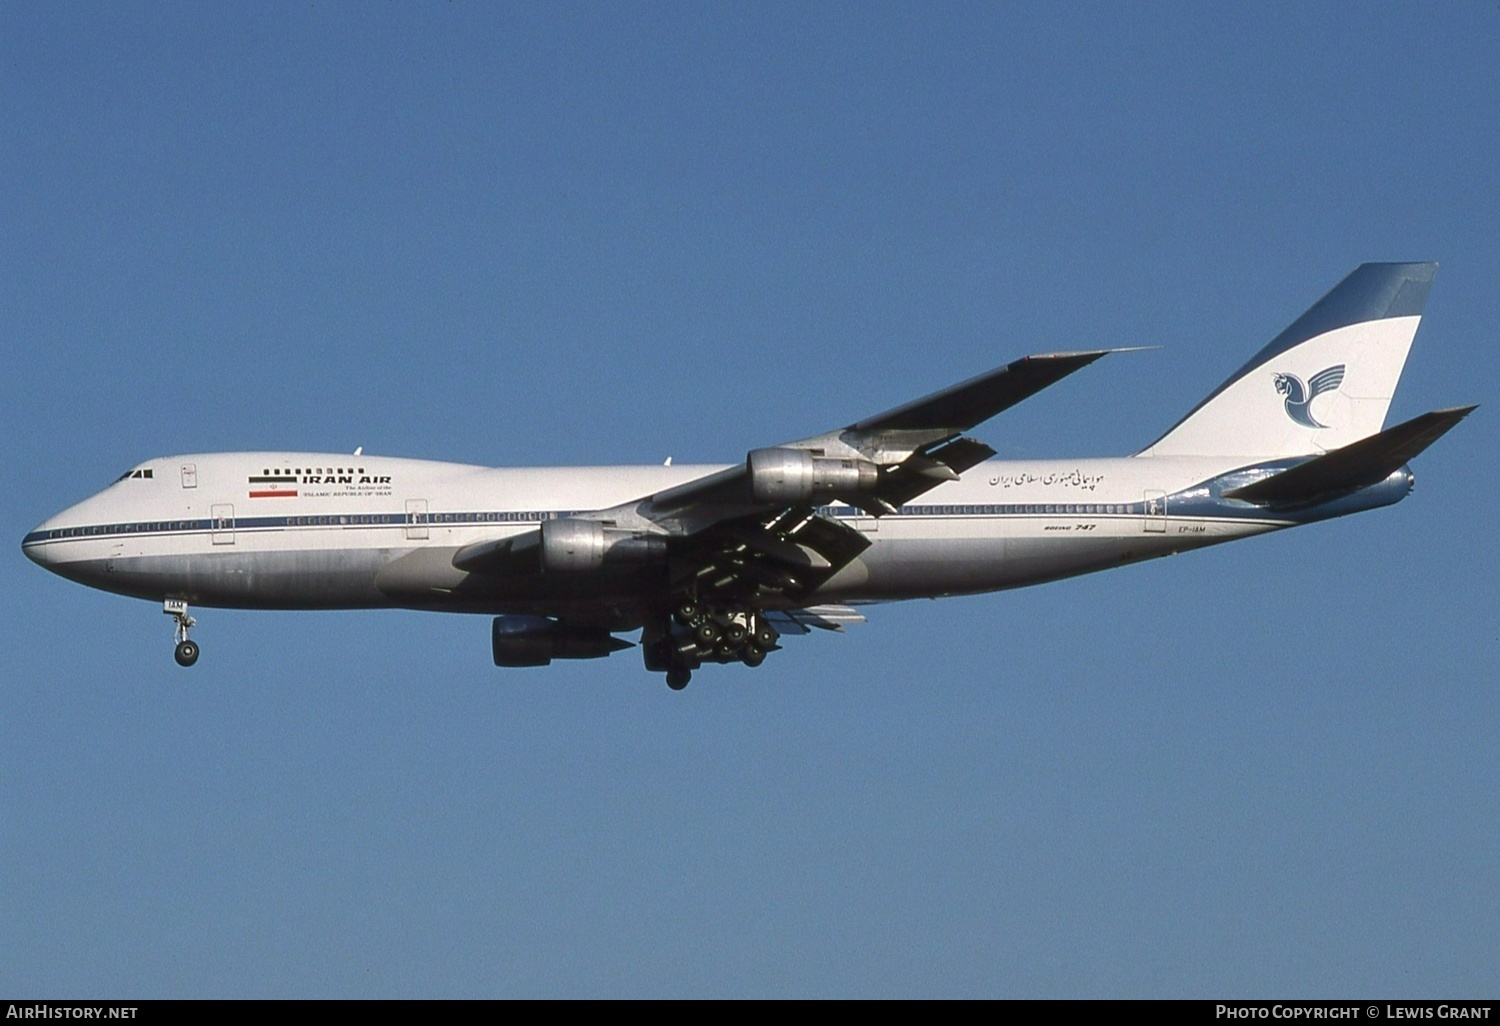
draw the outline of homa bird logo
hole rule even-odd
[[[1323,393],[1339,389],[1344,377],[1346,365],[1340,364],[1325,369],[1312,376],[1306,384],[1298,377],[1292,374],[1278,373],[1274,375],[1274,386],[1277,393],[1284,396],[1284,408],[1287,415],[1296,423],[1313,428],[1325,428],[1329,426],[1319,422],[1311,415],[1310,406],[1314,398]]]

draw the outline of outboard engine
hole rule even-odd
[[[616,638],[603,628],[574,627],[544,616],[512,614],[495,617],[492,626],[492,646],[495,665],[506,667],[546,666],[554,659],[574,659],[599,658],[632,646],[631,642]]]

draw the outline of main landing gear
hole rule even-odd
[[[181,666],[190,668],[197,660],[200,653],[199,645],[189,639],[188,632],[190,628],[196,625],[196,621],[188,612],[187,601],[179,599],[168,599],[164,601],[163,612],[173,617],[176,624],[174,635],[176,643],[174,654],[175,661]]]
[[[750,667],[760,666],[768,652],[777,648],[778,633],[759,612],[706,608],[692,599],[682,599],[669,617],[647,628],[641,642],[645,664],[649,671],[666,673],[666,683],[672,690],[681,690],[690,682],[692,671],[706,662],[730,663],[741,662]]]

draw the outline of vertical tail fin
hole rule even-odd
[[[1315,454],[1336,449],[1381,431],[1438,265],[1434,263],[1366,263],[1357,268],[1139,456],[1212,455],[1254,459]]]

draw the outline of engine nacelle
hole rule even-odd
[[[752,494],[756,501],[774,503],[799,503],[852,495],[873,490],[878,480],[878,470],[875,464],[865,460],[837,457],[819,457],[803,450],[783,448],[765,448],[751,451],[746,458]]]
[[[574,572],[596,570],[607,564],[645,563],[665,559],[666,543],[662,537],[639,537],[630,532],[610,529],[595,521],[566,518],[542,522],[540,529],[542,570],[549,572]]]
[[[495,618],[492,625],[492,648],[495,665],[505,667],[545,666],[553,659],[573,659],[600,658],[622,649],[631,647],[631,643],[614,637],[604,628],[571,627],[547,617],[530,615],[502,615]]]

